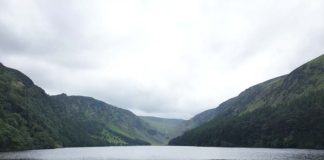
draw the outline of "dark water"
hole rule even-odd
[[[50,160],[324,160],[324,150],[312,150],[290,149],[278,149],[256,148],[231,148],[209,147],[189,147],[167,146],[136,146],[132,147],[95,147],[73,148],[50,149],[46,150],[34,150],[18,152],[12,152],[0,153],[0,159],[27,159]]]

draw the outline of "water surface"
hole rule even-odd
[[[170,146],[134,146],[130,147],[93,147],[71,148],[50,149],[42,150],[33,150],[17,152],[10,152],[0,153],[0,159],[8,159],[49,160],[324,160],[324,150],[313,150],[291,149],[278,149],[256,148],[232,148],[210,147],[192,147]]]

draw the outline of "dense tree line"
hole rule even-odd
[[[220,116],[209,122],[195,129],[185,133],[183,136],[174,139],[169,143],[172,145],[187,145],[210,146],[230,146],[253,147],[273,147],[306,148],[324,148],[324,90],[317,91],[311,92],[309,94],[301,96],[293,100],[278,105],[273,107],[269,106],[262,107],[250,112],[241,115],[231,116]]]

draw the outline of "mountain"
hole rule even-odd
[[[165,133],[161,133],[130,111],[115,107],[93,98],[81,96],[68,96],[64,94],[54,96],[50,96],[42,89],[34,84],[32,80],[22,73],[16,70],[6,67],[0,63],[0,151],[18,150],[42,148],[70,147],[81,146],[99,146],[122,145],[137,145],[160,144],[164,142],[159,138]]]
[[[168,143],[172,145],[218,146],[260,147],[281,147],[304,148],[324,148],[324,66],[324,55],[319,57],[301,66],[290,73],[290,74],[275,78],[249,88],[241,93],[237,96],[219,105],[218,107],[202,113],[197,118],[207,122],[193,129],[186,132],[183,135],[173,139]],[[205,119],[202,115],[208,115]],[[214,117],[209,121],[210,117]]]
[[[64,94],[55,96],[51,96],[55,110],[54,111],[63,122],[62,127],[63,131],[61,135],[65,136],[67,140],[74,139],[72,142],[63,140],[63,142],[69,142],[63,146],[80,146],[80,144],[84,144],[83,146],[112,145],[132,145],[149,144],[145,142],[148,142],[152,144],[157,144],[161,143],[159,139],[154,137],[160,133],[158,132],[154,135],[151,133],[155,131],[151,127],[130,111],[112,106],[103,102],[90,97],[78,96],[68,96]],[[91,142],[95,140],[95,144]],[[101,143],[106,141],[108,143]]]
[[[186,121],[181,124],[183,126],[181,127],[186,129],[183,129],[183,131],[184,133],[184,131],[192,129],[196,127],[213,119],[220,111],[221,110],[212,109],[208,109],[210,110],[207,110],[203,112],[196,115],[190,119]]]
[[[0,150],[2,151],[14,149],[35,148],[46,148],[55,147],[59,145],[55,140],[59,137],[56,129],[53,128],[56,119],[51,106],[50,98],[42,89],[38,87],[26,76],[18,71],[6,67],[1,64],[0,67]]]
[[[160,138],[158,139],[162,140],[162,144],[164,145],[168,143],[170,139],[171,139],[180,135],[184,132],[183,131],[180,127],[183,125],[181,124],[185,122],[185,120],[179,119],[171,119],[155,117],[147,116],[141,116],[140,118],[147,123],[152,127],[153,127],[155,131],[157,131],[163,134],[160,134]]]

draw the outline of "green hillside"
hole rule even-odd
[[[127,145],[148,144],[142,142],[145,141],[153,144],[160,143],[160,140],[151,134],[152,130],[151,126],[144,122],[137,116],[130,111],[115,107],[90,97],[78,96],[68,96],[64,94],[51,97],[55,111],[63,122],[62,124],[63,132],[60,134],[66,136],[68,141],[64,140],[62,141],[65,142],[64,146],[80,146],[81,143],[84,146],[113,145]],[[74,141],[70,141],[68,140],[74,139]]]
[[[162,140],[162,144],[166,144],[170,141],[169,140],[182,134],[184,129],[180,128],[185,121],[186,120],[178,119],[170,119],[154,117],[146,116],[141,116],[140,118],[154,128],[154,130],[160,132],[158,133],[162,133],[160,139]]]
[[[22,73],[16,70],[8,68],[0,64],[0,151],[19,150],[41,148],[69,147],[74,146],[99,146],[122,145],[135,145],[160,144],[162,143],[158,136],[163,134],[155,130],[150,125],[129,111],[121,109],[89,97],[60,95],[52,96],[47,95],[44,90],[35,85],[29,78]]]
[[[289,74],[262,83],[254,86],[246,90],[237,96],[223,103],[216,108],[208,111],[212,116],[212,120],[184,133],[183,135],[174,139],[169,142],[170,145],[186,145],[209,146],[232,146],[255,147],[282,147],[305,148],[324,148],[324,57],[323,55],[298,68]]]

